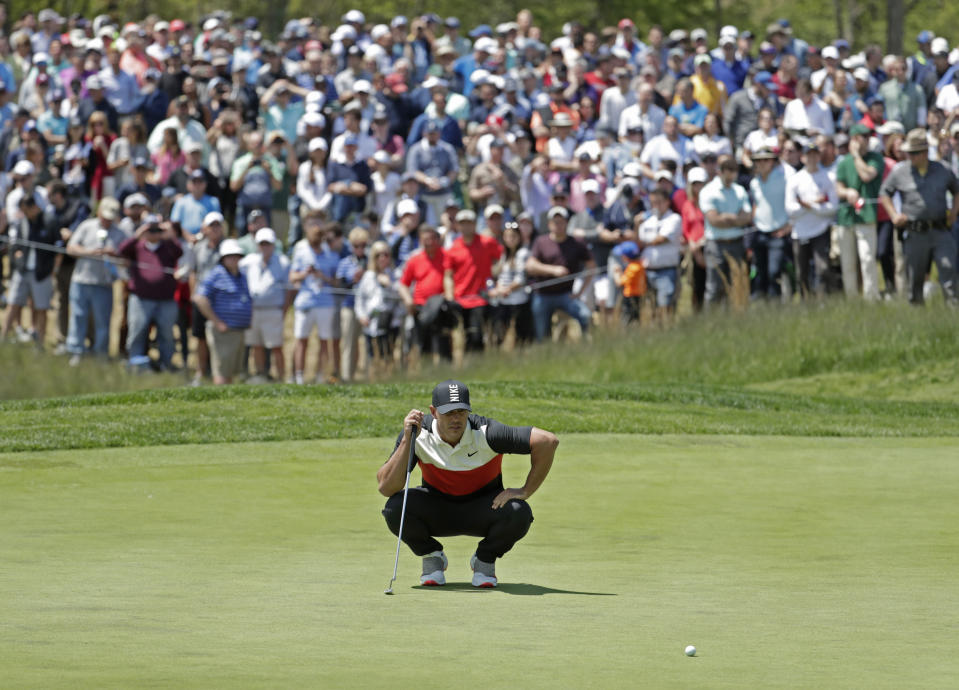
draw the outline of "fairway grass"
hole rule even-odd
[[[497,565],[500,588],[481,592],[468,587],[473,538],[447,539],[448,587],[419,589],[419,561],[403,547],[394,597],[386,597],[396,541],[383,522],[373,473],[392,448],[391,438],[160,446],[0,454],[0,675],[4,687],[357,687],[422,688],[475,687],[560,688],[954,687],[959,673],[959,508],[954,488],[959,482],[959,440],[931,438],[816,438],[769,436],[564,434],[551,475],[531,502],[536,519],[528,536]],[[503,464],[508,485],[522,484],[529,461],[508,457]],[[697,645],[698,657],[683,656],[686,644]]]

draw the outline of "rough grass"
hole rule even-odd
[[[650,328],[616,336],[597,333],[591,343],[575,346],[553,343],[533,349],[467,360],[466,377],[471,380],[551,380],[559,376],[563,381],[677,383],[746,386],[762,382],[805,379],[825,375],[857,375],[881,370],[913,391],[922,386],[923,381],[910,381],[907,375],[935,362],[953,366],[959,361],[959,319],[956,310],[940,304],[918,309],[898,302],[874,304],[833,300],[810,305],[773,306],[753,305],[747,312],[723,311],[681,321],[669,331]],[[803,387],[802,393],[837,393],[835,387]],[[855,395],[870,395],[869,387],[855,387]]]

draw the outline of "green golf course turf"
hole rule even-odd
[[[489,592],[470,588],[468,561],[475,539],[446,539],[449,585],[442,589],[419,589],[420,562],[403,547],[394,597],[383,596],[392,574],[396,540],[385,528],[373,473],[392,448],[391,438],[153,446],[0,454],[0,681],[2,687],[298,687],[735,688],[956,687],[959,631],[959,440],[932,438],[831,438],[764,436],[563,434],[552,473],[531,503],[536,518],[530,533],[496,568],[502,586]],[[521,485],[529,464],[526,457],[504,460],[507,485]],[[697,645],[698,657],[683,656],[686,644]]]

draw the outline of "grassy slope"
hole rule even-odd
[[[333,438],[358,438],[396,434],[405,409],[427,406],[431,384],[413,383],[375,386],[311,387],[284,386],[183,389],[0,403],[0,433],[6,450],[31,450],[169,444]],[[868,400],[852,398],[809,397],[689,384],[480,383],[471,388],[476,411],[509,423],[529,423],[559,432],[776,434],[814,436],[959,436],[959,404]]]
[[[395,541],[382,524],[372,473],[390,446],[390,439],[296,442],[0,454],[0,620],[0,675],[10,687],[435,687],[463,686],[740,688],[745,687],[951,687],[959,670],[952,647],[959,610],[959,508],[952,489],[959,480],[955,441],[938,439],[841,439],[576,435],[565,437],[550,478],[533,500],[536,521],[528,537],[499,565],[500,590],[480,593],[466,586],[472,538],[447,539],[450,586],[440,592],[416,589],[419,562],[404,549],[394,598],[382,596],[391,574]],[[525,462],[517,459],[504,463],[509,483],[522,480]],[[701,650],[694,660],[681,653],[690,642]]]

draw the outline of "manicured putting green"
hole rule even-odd
[[[570,435],[563,437],[553,472],[532,503],[536,519],[530,533],[498,566],[501,588],[480,592],[468,586],[472,538],[446,539],[450,585],[442,589],[418,588],[419,561],[403,549],[393,598],[383,594],[392,573],[395,540],[383,523],[373,472],[393,447],[390,439],[154,447],[0,455],[0,677],[6,687],[627,687],[952,687],[959,672],[956,650],[959,614],[959,441],[951,439],[823,439],[771,437]],[[519,485],[528,465],[523,457],[505,461],[508,484]],[[694,659],[682,653],[688,643],[699,649]]]

